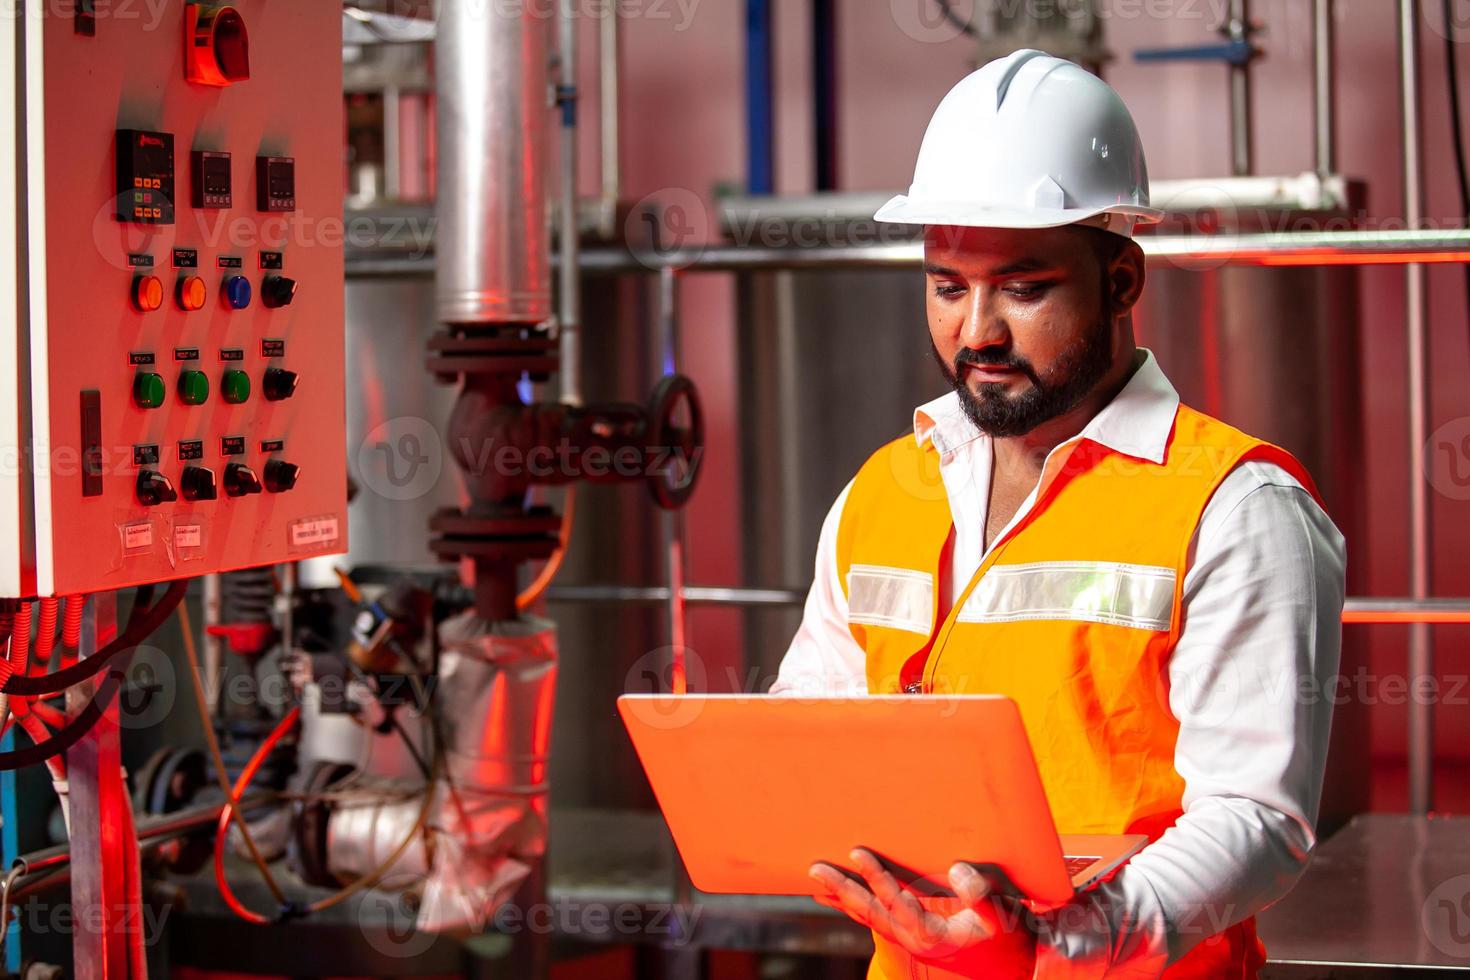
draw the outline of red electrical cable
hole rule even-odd
[[[214,866],[217,886],[222,898],[231,911],[246,921],[258,925],[269,924],[272,920],[250,910],[243,906],[230,888],[224,867],[225,844],[229,825],[236,813],[238,802],[273,749],[289,732],[299,718],[300,707],[292,707],[277,726],[261,744],[248,762],[234,785],[230,799],[221,813],[218,824],[214,850]]]
[[[16,722],[27,734],[35,744],[39,745],[51,738],[52,733],[38,717],[27,710],[23,712],[15,711]],[[48,757],[45,762],[53,781],[60,781],[66,779],[66,769],[62,755]]]
[[[27,673],[32,613],[30,601],[22,601],[16,612],[11,637],[9,658],[14,675],[23,676]]]
[[[61,667],[71,666],[75,662],[80,645],[83,611],[87,597],[85,594],[66,596],[62,621],[62,637],[63,651],[61,661]]]
[[[39,599],[40,609],[34,655],[34,667],[43,671],[48,667],[55,647],[56,632],[60,611],[60,600],[54,597]]]

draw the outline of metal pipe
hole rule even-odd
[[[1351,597],[1346,600],[1342,617],[1344,624],[1396,624],[1420,622],[1470,623],[1470,598],[1444,598],[1416,599],[1392,597]],[[686,585],[682,593],[688,605],[717,605],[747,607],[794,607],[803,605],[806,599],[805,589],[720,587]],[[565,585],[548,588],[547,601],[557,603],[662,605],[668,602],[670,593],[667,586]]]
[[[1313,71],[1314,87],[1313,111],[1314,125],[1314,161],[1317,174],[1322,177],[1333,174],[1336,164],[1336,136],[1334,94],[1334,0],[1313,0],[1313,29],[1314,51]]]
[[[151,848],[216,824],[225,805],[221,802],[180,811],[163,816],[144,818],[137,823],[137,835],[140,846]],[[67,845],[58,845],[21,856],[28,870],[15,882],[15,898],[21,898],[40,890],[39,885],[44,879],[46,887],[63,884],[67,879],[55,876],[71,863],[71,848]],[[240,810],[244,814],[276,801],[276,793],[259,791],[247,794],[241,801]]]
[[[672,653],[672,678],[674,693],[684,693],[687,676],[686,665],[687,622],[684,589],[685,567],[684,552],[685,536],[681,513],[677,511],[664,513],[662,524],[666,555],[668,628]],[[658,331],[661,375],[675,374],[679,368],[678,270],[669,265],[660,269],[658,281]]]
[[[1429,485],[1424,475],[1429,406],[1428,402],[1426,269],[1419,263],[1406,265],[1406,334],[1408,361],[1409,532],[1410,594],[1413,599],[1427,599],[1430,589]],[[1398,0],[1404,214],[1409,229],[1418,229],[1423,223],[1424,192],[1421,153],[1421,115],[1419,89],[1418,10],[1417,0]],[[1408,753],[1410,812],[1425,815],[1433,808],[1434,707],[1429,699],[1411,699]],[[1409,632],[1409,673],[1411,686],[1433,676],[1434,661],[1429,624],[1416,623]]]
[[[1231,64],[1229,73],[1232,173],[1238,177],[1253,173],[1252,121],[1250,67],[1249,62]],[[1249,39],[1249,0],[1230,0],[1228,29],[1232,39]]]
[[[397,85],[392,85],[382,90],[384,165],[382,194],[390,201],[402,200],[402,133],[400,112],[401,108],[401,93]]]
[[[561,400],[570,405],[581,405],[583,401],[581,382],[581,297],[580,293],[578,201],[578,130],[577,119],[578,85],[576,0],[562,0],[558,22],[559,40],[559,82],[557,94],[561,123],[558,287],[559,291],[558,327],[559,337]]]
[[[441,0],[437,5],[435,46],[438,160],[438,217],[437,317],[449,324],[538,324],[551,316],[546,193],[548,163],[549,19],[527,5],[516,13],[490,10],[478,0]]]
[[[620,131],[621,35],[619,5],[615,3],[608,5],[599,26],[600,57],[599,64],[601,199],[600,230],[603,237],[612,237],[616,230],[617,207],[621,196]]]
[[[668,603],[671,590],[666,586],[567,585],[550,587],[546,592],[547,602],[602,604],[633,604],[662,605]],[[693,586],[685,585],[683,595],[687,604],[727,605],[757,607],[775,607],[800,606],[805,602],[806,594],[804,590]]]
[[[812,45],[812,79],[815,164],[814,184],[818,191],[836,190],[839,182],[839,153],[840,149],[838,99],[839,82],[838,71],[836,0],[813,0],[811,5]]]
[[[288,562],[283,566],[281,589],[277,600],[279,613],[282,651],[285,656],[290,657],[295,654],[295,604],[298,591],[298,565],[294,562]]]
[[[209,628],[221,625],[222,618],[222,581],[219,573],[203,576],[202,616],[204,627],[202,641],[202,666],[208,707],[212,716],[218,708],[223,666],[224,639]]]
[[[1154,261],[1178,260],[1265,266],[1290,265],[1308,266],[1470,262],[1470,230],[1451,228],[1390,231],[1300,232],[1208,236],[1142,236],[1138,241],[1147,258]],[[634,255],[625,249],[609,247],[582,250],[580,263],[583,274],[651,273],[668,266],[691,272],[724,272],[786,269],[803,270],[918,268],[924,259],[922,243],[905,242],[875,245],[862,244],[797,248],[726,246]],[[373,254],[369,250],[348,258],[347,273],[350,279],[432,275],[436,265],[433,255],[418,258]]]
[[[746,63],[747,185],[750,193],[767,194],[774,190],[775,171],[774,82],[774,50],[771,0],[746,0]]]

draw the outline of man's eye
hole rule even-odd
[[[1008,284],[1003,288],[1007,294],[1019,299],[1035,299],[1045,292],[1049,284],[1042,282],[1019,282]]]
[[[935,294],[941,298],[954,299],[964,295],[968,290],[966,286],[950,283],[941,283],[935,285]]]

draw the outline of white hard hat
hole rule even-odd
[[[1149,206],[1149,187],[1143,150],[1133,120],[1118,94],[1102,80],[1074,63],[1026,48],[989,63],[964,78],[945,96],[933,115],[919,153],[914,180],[908,194],[894,197],[877,212],[875,220],[901,223],[1015,228],[1044,228],[1084,222],[1127,236],[1136,222],[1156,223],[1165,213]]]

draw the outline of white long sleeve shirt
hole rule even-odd
[[[1174,766],[1185,782],[1181,818],[1111,878],[1044,919],[1037,946],[1036,978],[1154,977],[1206,937],[1266,908],[1286,893],[1304,869],[1313,846],[1339,658],[1345,562],[1343,537],[1307,490],[1275,464],[1248,462],[1237,467],[1218,485],[1197,526],[1183,588],[1183,625],[1169,665],[1170,707],[1180,723]],[[782,663],[771,694],[865,694],[865,653],[848,631],[846,599],[837,572],[835,537],[850,483],[824,521],[803,621]],[[915,438],[935,441],[955,531],[948,607],[983,562],[993,451],[991,439],[972,426],[952,392],[915,410]],[[1150,352],[1118,395],[1078,435],[1134,457],[1161,463],[1179,399]],[[1035,488],[1002,533],[999,540],[1035,506]]]

